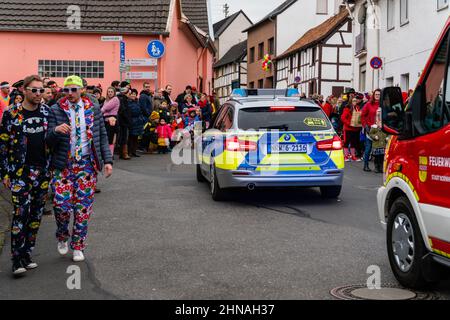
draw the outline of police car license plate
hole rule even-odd
[[[278,144],[276,145],[272,145],[271,148],[271,152],[274,153],[307,153],[307,144]]]

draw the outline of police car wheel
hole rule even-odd
[[[211,166],[210,183],[210,188],[212,197],[214,201],[221,201],[225,199],[225,191],[221,188],[220,187],[217,177],[216,170],[214,165]]]
[[[196,177],[198,182],[201,183],[202,183],[207,181],[203,175],[201,171],[201,167],[200,164],[197,164],[196,167]]]
[[[424,262],[423,258],[427,252],[415,215],[410,203],[406,197],[400,197],[394,202],[389,211],[387,227],[387,246],[389,261],[394,275],[401,285],[409,288],[420,289],[428,286],[432,283],[427,281],[424,275]]]
[[[322,197],[331,199],[339,197],[340,194],[342,189],[342,186],[328,186],[324,187],[320,187]]]

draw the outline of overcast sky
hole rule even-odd
[[[247,15],[254,23],[262,18],[279,5],[285,1],[283,0],[210,0],[212,5],[212,19],[213,23],[217,22],[221,20],[225,17],[223,7],[226,3],[230,6],[229,13],[230,15],[242,9]]]

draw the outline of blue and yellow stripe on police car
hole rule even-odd
[[[328,151],[320,151],[314,147],[309,154],[305,153],[288,153],[284,154],[276,153],[271,154],[268,150],[262,153],[261,150],[270,149],[270,139],[268,135],[272,133],[263,132],[265,133],[245,134],[239,136],[239,140],[250,141],[258,143],[258,152],[247,152],[223,150],[223,152],[215,156],[214,160],[216,167],[226,170],[249,170],[260,173],[272,172],[282,174],[304,173],[308,171],[319,174],[325,170],[336,169],[343,169],[345,165],[343,152],[342,150]],[[278,143],[304,143],[308,144],[333,139],[334,133],[330,132],[320,133],[314,133],[300,132],[296,134],[287,133],[279,135]]]

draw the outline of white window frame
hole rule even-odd
[[[328,15],[329,8],[328,7],[328,0],[316,0],[316,14],[321,15]]]
[[[403,26],[408,24],[409,22],[409,0],[400,0],[400,26]],[[406,11],[406,15],[405,17],[403,16],[404,12],[405,9]]]
[[[104,61],[92,60],[81,61],[79,60],[61,60],[43,59],[39,59],[38,62],[38,74],[42,77],[61,78],[65,78],[71,75],[77,75],[83,78],[90,79],[105,79],[105,65]]]
[[[395,29],[395,0],[387,0],[387,31],[390,31]]]
[[[449,7],[449,0],[437,0],[437,11],[440,11],[445,9]]]

